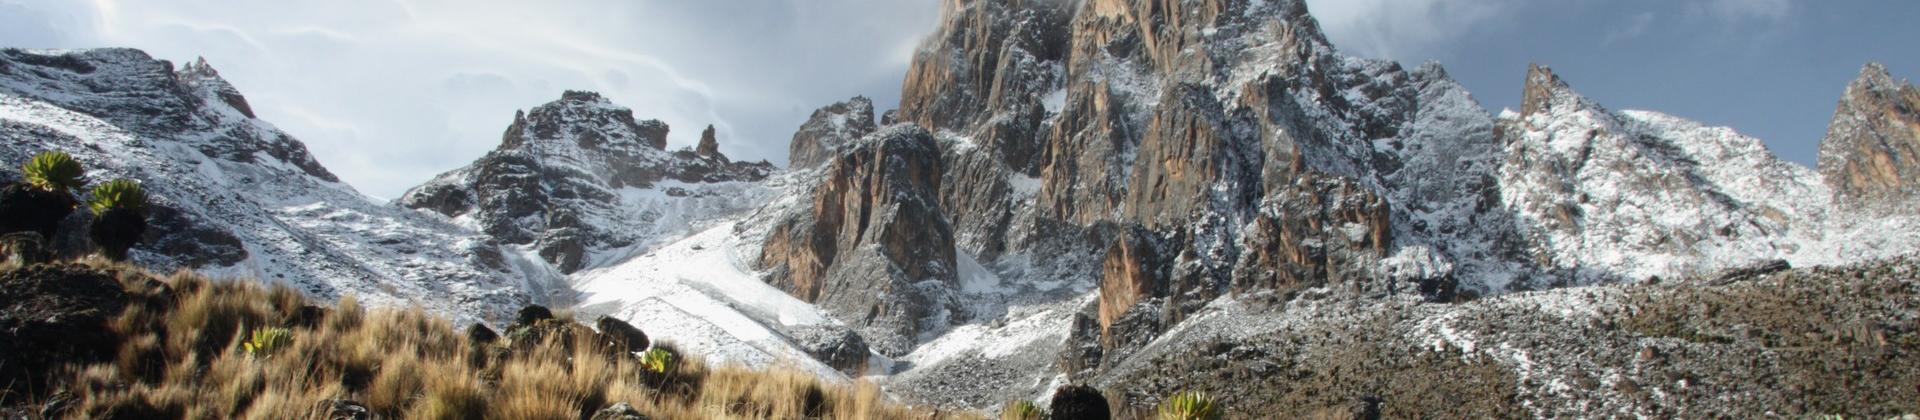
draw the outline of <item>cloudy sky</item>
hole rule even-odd
[[[895,104],[909,54],[936,21],[938,0],[578,0],[539,2],[491,0],[342,0],[311,2],[180,0],[0,0],[0,46],[47,48],[130,46],[179,63],[203,55],[245,94],[261,116],[304,140],[325,164],[363,192],[388,199],[440,172],[466,164],[496,145],[513,112],[555,99],[566,89],[597,90],[645,118],[659,118],[673,125],[670,148],[692,144],[707,123],[718,126],[723,151],[737,159],[785,161],[786,142],[812,109],[856,95],[872,96],[883,108]],[[1900,78],[1920,74],[1920,57],[1909,41],[1920,38],[1920,2],[1851,0],[1308,0],[1337,45],[1349,53],[1408,62],[1441,61],[1491,109],[1516,107],[1526,63],[1547,63],[1584,93],[1616,109],[1652,109],[1737,129],[1762,138],[1788,159],[1809,164],[1841,90],[1867,60],[1886,62]]]

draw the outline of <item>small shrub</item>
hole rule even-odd
[[[243,343],[243,349],[246,354],[259,358],[267,357],[291,344],[293,337],[293,332],[289,328],[271,327],[256,329],[251,333],[247,341]]]
[[[36,155],[22,167],[22,171],[29,185],[46,191],[67,193],[85,186],[86,176],[84,167],[68,153],[57,151],[47,151]]]
[[[1008,403],[1002,410],[1000,416],[1000,420],[1042,420],[1046,418],[1046,415],[1039,406],[1029,401],[1015,401]]]
[[[1158,406],[1157,412],[1160,420],[1215,420],[1220,418],[1220,414],[1214,400],[1210,395],[1200,392],[1180,392],[1172,395]]]

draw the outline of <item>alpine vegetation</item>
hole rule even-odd
[[[57,151],[44,151],[35,155],[21,166],[23,181],[0,187],[0,233],[25,232],[37,233],[43,241],[52,241],[61,220],[68,216],[78,204],[72,192],[84,188],[86,183],[86,172],[83,166],[68,153]]]
[[[1176,393],[1170,396],[1157,407],[1158,420],[1217,420],[1221,417],[1221,413],[1217,408],[1212,397],[1206,393],[1186,391]]]
[[[89,228],[89,237],[105,257],[117,261],[126,260],[130,249],[138,242],[147,229],[147,214],[148,198],[141,184],[128,179],[117,179],[96,185],[86,202],[95,216]]]

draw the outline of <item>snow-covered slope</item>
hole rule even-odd
[[[578,291],[578,303],[574,306],[577,317],[613,316],[643,325],[650,336],[672,341],[684,349],[703,356],[713,363],[736,363],[752,366],[785,366],[812,372],[824,378],[846,378],[832,367],[814,359],[787,331],[809,328],[832,327],[839,324],[817,308],[766,284],[751,267],[755,247],[735,232],[738,225],[727,222],[614,266],[582,271],[574,275],[571,286]]]
[[[1753,265],[1765,260],[1784,259],[1800,265],[1842,263],[1910,253],[1920,241],[1920,234],[1908,229],[1883,230],[1870,235],[1881,246],[1874,250],[1854,245],[1864,237],[1854,225],[1909,226],[1914,215],[1871,215],[1834,209],[1831,192],[1815,170],[1779,159],[1759,141],[1724,127],[1712,127],[1649,111],[1610,112],[1577,93],[1548,70],[1536,67],[1529,75],[1526,111],[1502,119],[1506,156],[1498,172],[1500,195],[1516,216],[1519,229],[1548,269],[1563,271],[1558,284],[1674,277]]]
[[[178,68],[136,50],[102,49],[74,51],[0,50],[0,162],[20,162],[42,150],[64,150],[88,166],[95,180],[123,177],[141,181],[156,201],[153,234],[132,252],[136,261],[157,269],[197,268],[218,274],[283,283],[325,300],[352,294],[374,304],[422,306],[463,319],[501,319],[528,300],[526,283],[539,278],[513,269],[485,270],[473,260],[500,252],[476,232],[410,210],[374,202],[339,181],[311,157],[300,142],[252,115],[243,98],[202,61]]]

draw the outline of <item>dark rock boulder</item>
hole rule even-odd
[[[877,130],[874,120],[873,102],[865,97],[855,97],[847,101],[834,104],[815,110],[809,118],[795,133],[790,143],[789,164],[791,168],[804,168],[816,166],[832,159],[840,147],[853,142]]]
[[[625,321],[609,316],[601,316],[596,320],[595,324],[602,339],[603,345],[610,350],[618,352],[632,352],[643,351],[649,347],[649,338],[645,333]]]
[[[52,257],[42,236],[35,232],[15,232],[0,235],[0,263],[10,263],[22,265],[26,265],[46,262]]]
[[[794,328],[787,332],[789,338],[816,359],[841,372],[853,375],[860,375],[866,369],[871,355],[869,347],[864,338],[852,330],[844,327],[834,326],[806,326]]]
[[[102,361],[112,357],[118,345],[117,339],[108,327],[108,322],[118,316],[128,300],[124,289],[111,273],[76,264],[42,264],[23,267],[0,273],[0,383],[12,384],[14,390],[47,390],[46,381],[58,369],[71,365]]]
[[[912,126],[896,126],[870,136],[833,160],[813,194],[811,207],[794,212],[775,225],[760,256],[759,265],[769,270],[768,282],[795,296],[818,305],[855,329],[883,354],[897,356],[909,349],[922,329],[922,321],[942,309],[941,296],[952,287],[956,277],[952,230],[938,205],[941,165],[939,150],[928,131]]]
[[[1894,206],[1913,203],[1920,194],[1920,91],[1910,83],[1895,80],[1884,66],[1873,62],[1864,68],[1857,79],[1850,83],[1838,105],[1827,135],[1821,144],[1818,160],[1819,171],[1828,185],[1832,187],[1837,200],[1849,205]]]
[[[1709,284],[1717,286],[1722,286],[1734,283],[1754,280],[1766,275],[1786,271],[1792,269],[1791,263],[1784,260],[1769,260],[1747,267],[1729,270],[1715,277]]]
[[[372,410],[365,405],[355,401],[340,399],[328,399],[318,403],[315,409],[315,413],[319,418],[327,420],[370,420],[376,418]]]
[[[589,420],[647,420],[649,417],[641,413],[630,404],[625,402],[619,402],[594,412]]]

